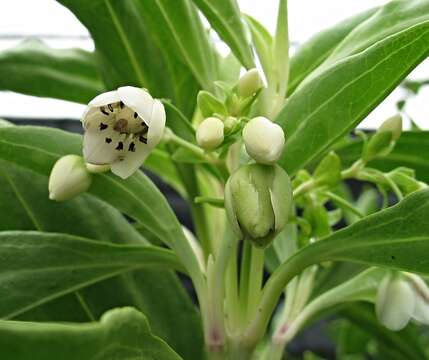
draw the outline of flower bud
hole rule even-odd
[[[278,125],[263,117],[256,117],[249,121],[243,129],[243,138],[247,153],[256,161],[263,164],[274,164],[280,157],[284,147],[285,141],[283,129]]]
[[[196,133],[196,138],[198,145],[204,149],[208,150],[212,150],[219,146],[223,142],[224,138],[224,126],[223,122],[219,119],[214,117],[209,117],[204,120],[199,126]]]
[[[376,301],[376,314],[379,322],[392,331],[396,331],[400,330],[406,326],[415,311],[415,305],[416,301],[415,297],[415,293],[409,282],[404,279],[401,275],[388,275],[383,280],[378,290]]]
[[[249,240],[256,246],[263,247],[267,246],[284,227],[286,225],[291,207],[292,197],[291,183],[288,175],[282,168],[276,165],[272,166],[257,164],[250,164],[240,167],[228,180],[225,189],[225,207],[228,218],[234,231],[239,238],[244,238]]]
[[[398,114],[384,121],[381,125],[378,130],[378,132],[386,132],[388,131],[392,133],[392,140],[395,141],[400,137],[402,130],[402,118],[400,114]]]
[[[49,190],[49,199],[57,201],[63,201],[68,200],[87,190],[91,184],[92,178],[86,167],[85,163],[82,157],[75,155],[66,155],[59,159],[54,165],[51,171],[48,188]]]
[[[366,162],[370,161],[377,157],[381,156],[385,156],[389,154],[392,150],[395,144],[396,140],[400,137],[402,130],[402,117],[398,114],[388,119],[382,123],[378,130],[370,139],[365,145],[363,151],[362,155],[362,159]]]
[[[256,93],[259,89],[263,87],[263,83],[258,71],[256,68],[254,68],[247,71],[239,80],[237,90],[239,96],[244,98],[249,97]]]

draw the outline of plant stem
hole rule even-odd
[[[258,303],[260,299],[262,285],[264,265],[264,249],[258,248],[251,246],[251,254],[248,285],[247,315],[248,320],[253,318],[255,311],[256,313]]]
[[[238,286],[237,282],[238,278],[237,265],[237,255],[238,241],[232,249],[226,276],[226,284],[225,303],[226,311],[227,315],[228,327],[229,332],[234,332],[238,328],[239,324],[239,307]]]
[[[241,259],[240,277],[239,290],[240,314],[240,323],[243,328],[246,322],[247,316],[247,306],[249,290],[249,278],[251,259],[251,245],[249,241],[243,241],[243,245]]]

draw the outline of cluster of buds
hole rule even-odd
[[[378,291],[376,301],[376,314],[379,322],[392,331],[398,331],[404,328],[408,323],[412,319],[420,323],[429,324],[429,289],[424,280],[415,274],[407,273],[388,274],[383,280]]]

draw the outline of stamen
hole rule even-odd
[[[104,124],[105,123],[100,123],[99,127],[100,131],[104,130],[108,128],[108,125]]]
[[[109,113],[103,108],[105,107],[100,107],[100,110],[104,115],[109,116]]]
[[[124,104],[121,100],[119,103],[121,109],[125,108],[124,107]]]
[[[139,141],[145,144],[147,144],[147,140],[144,136],[140,135],[142,136],[139,136]]]
[[[135,152],[135,143],[133,142],[132,141],[129,145],[128,151]]]
[[[112,139],[110,138],[105,138],[105,142],[109,144],[110,143],[112,142]]]
[[[111,112],[115,112],[114,111],[112,104],[108,104],[108,107]]]
[[[120,141],[115,149],[116,150],[123,150],[123,143],[124,142]]]
[[[127,120],[122,118],[123,119],[116,120],[118,121],[114,124],[113,129],[118,132],[122,133],[127,132],[128,121]]]
[[[135,120],[138,116],[137,112],[134,112],[134,118]]]

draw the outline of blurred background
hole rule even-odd
[[[50,46],[58,48],[80,47],[90,51],[95,47],[85,27],[81,25],[71,12],[53,0],[14,0],[8,1],[0,15],[0,51],[14,46],[24,39],[30,37],[40,38]],[[386,3],[386,0],[326,0],[322,1],[308,0],[289,0],[289,14],[290,36],[292,44],[292,50],[318,32],[346,18],[364,10]],[[79,119],[85,106],[64,101],[49,99],[42,99],[4,91],[0,91],[0,118],[7,118],[16,121],[42,119],[52,122],[57,119]],[[429,108],[425,101],[429,96],[429,87],[422,87],[417,95],[403,88],[397,89],[376,109],[361,123],[360,127],[369,129],[377,127],[384,119],[395,113],[398,102],[407,99],[404,111],[418,126],[424,129],[429,129],[429,124],[426,120],[427,114]],[[260,20],[271,33],[275,28],[278,0],[238,0],[242,11]],[[413,81],[424,81],[429,79],[429,61],[426,61],[413,71],[409,78]],[[229,52],[219,40],[219,50],[223,53]],[[410,120],[406,126],[410,127]]]

